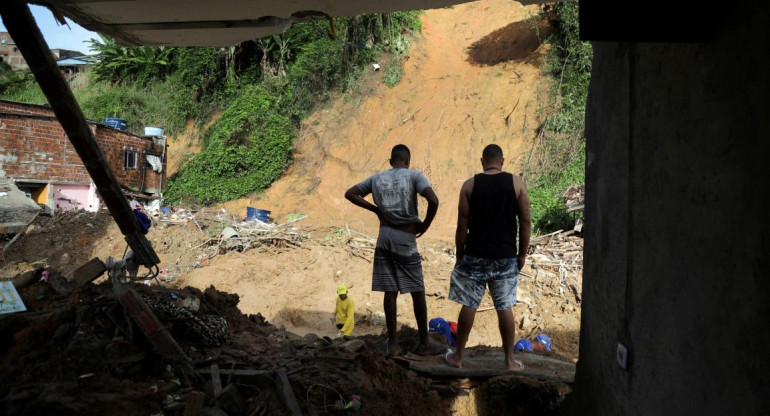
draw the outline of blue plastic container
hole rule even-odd
[[[247,207],[247,220],[258,220],[262,222],[267,222],[269,216],[271,211],[264,210],[258,209],[251,207]]]
[[[127,125],[125,119],[117,118],[105,118],[104,120],[104,124],[110,127],[114,128],[118,130],[125,130]]]

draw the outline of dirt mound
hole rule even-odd
[[[54,217],[44,216],[38,216],[27,229],[22,238],[25,242],[18,245],[18,240],[3,252],[4,260],[0,274],[0,278],[13,277],[15,274],[40,267],[50,267],[65,275],[70,275],[72,271],[90,259],[90,255],[95,246],[95,237],[105,233],[106,229],[114,222],[111,216],[105,211],[94,213],[73,210],[64,212],[58,211]]]

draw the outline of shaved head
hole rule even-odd
[[[490,144],[484,148],[482,153],[482,157],[485,161],[492,162],[499,161],[503,160],[503,151],[498,145],[494,144]]]
[[[402,144],[398,144],[392,148],[391,155],[391,161],[394,162],[398,161],[403,162],[410,162],[410,151],[407,146]]]

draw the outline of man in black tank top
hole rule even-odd
[[[456,233],[456,263],[451,278],[449,298],[463,305],[459,314],[456,340],[457,348],[455,352],[449,352],[444,356],[447,363],[454,367],[462,367],[463,354],[475,317],[476,311],[488,285],[497,313],[505,357],[505,367],[510,370],[522,370],[524,364],[514,359],[515,319],[511,308],[515,305],[519,270],[524,267],[531,231],[530,207],[527,193],[521,178],[501,170],[504,162],[502,149],[493,143],[484,149],[481,160],[484,171],[465,181],[461,189],[458,212],[458,223]],[[517,232],[519,237],[518,246],[516,240]]]

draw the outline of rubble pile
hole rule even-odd
[[[67,277],[78,267],[90,259],[89,251],[94,245],[98,236],[102,234],[113,220],[110,215],[102,213],[93,213],[75,210],[68,211],[57,211],[54,217],[42,215],[37,216],[33,222],[26,227],[20,239],[2,251],[4,263],[0,273],[0,278],[11,277],[18,273],[33,269],[37,267],[50,267],[57,270]]]
[[[257,219],[243,219],[233,214],[225,212],[213,215],[202,212],[193,212],[182,209],[178,209],[172,213],[157,211],[153,213],[153,220],[163,226],[178,225],[184,225],[192,222],[202,234],[210,236],[201,243],[190,248],[197,252],[194,268],[217,256],[232,251],[243,252],[256,248],[263,248],[269,250],[279,250],[285,248],[300,247],[304,241],[310,237],[310,232],[299,227],[296,223],[307,217],[303,216],[284,223],[263,222]]]
[[[583,257],[583,239],[571,231],[561,231],[550,234],[532,237],[527,260],[528,270],[520,272],[519,282],[518,303],[525,306],[519,312],[519,329],[529,338],[545,330],[544,326],[547,320],[552,327],[556,321],[562,327],[579,327],[582,287]],[[558,339],[558,344],[564,346],[578,346],[577,340]],[[559,308],[558,315],[563,317],[561,321],[554,320],[554,307]],[[563,335],[577,339],[578,333]],[[577,357],[577,351],[564,351]],[[556,333],[555,337],[563,336]]]
[[[243,315],[237,307],[239,296],[218,291],[212,287],[202,291],[189,287],[179,290],[128,283],[182,348],[195,372],[187,384],[181,371],[162,357],[129,317],[114,295],[111,281],[75,289],[61,274],[55,273],[46,281],[39,281],[19,291],[27,307],[27,313],[0,315],[0,414],[124,414],[175,415],[179,414],[246,415],[325,414],[351,402],[355,394],[369,414],[425,414],[421,409],[441,407],[439,395],[427,391],[428,382],[403,369],[377,351],[385,339],[380,336],[333,340],[309,334],[301,337],[270,325],[259,315]],[[415,342],[416,337],[404,334],[404,343]]]

